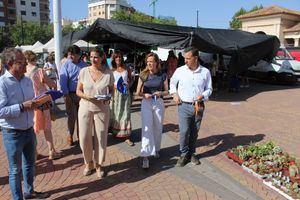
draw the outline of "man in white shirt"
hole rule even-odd
[[[212,83],[210,71],[204,67],[199,64],[199,50],[193,47],[189,47],[184,50],[185,65],[177,68],[171,79],[170,84],[170,93],[173,97],[173,100],[177,103],[178,107],[179,128],[180,132],[180,151],[181,155],[177,162],[177,166],[182,167],[190,161],[193,163],[191,164],[199,165],[200,163],[199,159],[195,156],[196,143],[200,126],[204,111],[204,101],[207,101],[212,92]]]

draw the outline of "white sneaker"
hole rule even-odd
[[[160,158],[159,150],[158,152],[157,150],[154,156],[154,158],[158,158],[156,159]]]
[[[147,157],[144,157],[143,160],[142,168],[144,169],[148,169],[149,167],[149,161]]]

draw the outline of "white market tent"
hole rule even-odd
[[[15,48],[21,49],[22,51],[31,50],[32,50],[39,47],[43,46],[44,45],[40,42],[38,40],[35,44],[31,45],[20,45],[22,46],[17,45]]]
[[[33,46],[32,44],[32,49],[30,50],[33,50],[37,48],[41,47],[45,44],[43,44],[39,41],[37,41]]]
[[[45,44],[44,45],[33,49],[34,52],[37,53],[47,52],[49,53],[55,51],[55,43],[54,38],[52,38]],[[87,42],[83,40],[78,40],[78,41],[74,43],[76,45],[81,48],[81,49],[86,51],[87,50],[90,48],[96,47],[97,45],[90,43]],[[64,44],[63,42],[63,46],[62,49],[66,49],[68,47],[64,46]]]
[[[83,40],[79,40],[73,44],[76,45],[82,49],[83,50],[88,50],[90,48],[97,47],[97,45],[95,44],[89,43]]]

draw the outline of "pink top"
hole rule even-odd
[[[51,130],[51,117],[49,109],[47,110],[42,111],[40,110],[35,110],[34,113],[34,129],[36,134],[37,134],[42,130],[44,130],[44,132],[47,132]],[[42,69],[37,69],[35,68],[29,75],[33,83],[33,85],[35,96],[37,96],[41,94],[47,90],[46,85],[45,87],[44,80],[46,75]]]

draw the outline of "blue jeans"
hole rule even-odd
[[[180,132],[180,150],[181,156],[191,155],[196,152],[195,151],[196,147],[195,147],[197,140],[200,127],[204,111],[204,108],[200,110],[199,114],[195,114],[194,107],[192,104],[181,103],[178,107],[179,128]]]
[[[24,186],[24,192],[30,194],[34,192],[33,185],[34,178],[35,174],[35,160],[36,150],[35,152],[37,142],[36,140],[36,136],[32,128],[24,131],[8,129],[2,127],[3,141],[5,148],[9,165],[9,183],[12,194],[14,200],[23,200],[22,186],[21,185],[22,177],[21,170],[23,174]]]

